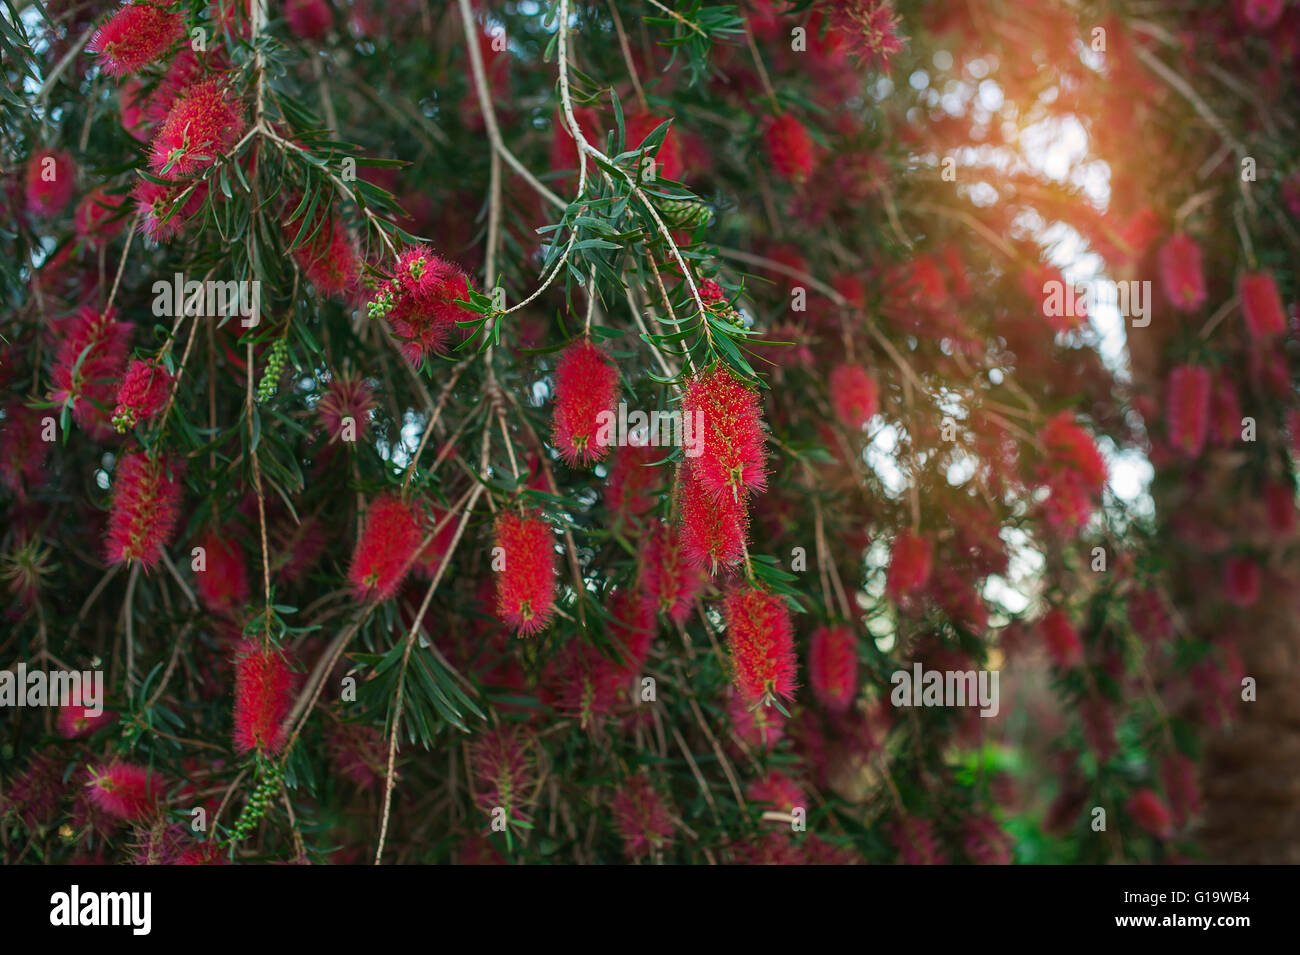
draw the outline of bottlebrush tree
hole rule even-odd
[[[0,446],[3,667],[104,672],[106,699],[7,710],[0,748],[0,842],[6,862],[891,863],[1297,859],[1296,792],[1259,781],[1295,778],[1296,560],[1295,252],[1300,251],[1300,175],[1293,147],[1300,8],[1280,2],[971,4],[924,0],[466,0],[6,3],[2,26]],[[910,705],[899,676],[929,671],[1001,677],[992,706]],[[1076,282],[1120,282],[1118,302],[1075,293]]]

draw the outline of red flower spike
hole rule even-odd
[[[364,379],[357,375],[345,374],[334,378],[326,387],[315,408],[318,419],[330,437],[331,442],[339,440],[350,442],[361,442],[368,428],[370,413],[376,406],[372,389]]]
[[[405,251],[398,258],[394,277],[387,287],[385,304],[387,321],[401,344],[403,355],[416,367],[428,353],[443,353],[457,329],[456,322],[474,320],[480,316],[455,302],[469,300],[469,282],[467,274],[455,265],[435,255],[429,246],[416,246]]]
[[[248,603],[250,588],[246,563],[237,532],[232,524],[220,529],[210,529],[199,541],[204,550],[204,569],[196,572],[197,592],[202,603],[211,613],[228,616],[243,608]]]
[[[1148,832],[1162,838],[1168,838],[1172,833],[1172,816],[1169,809],[1152,788],[1141,788],[1134,793],[1127,805],[1127,809],[1137,823]]]
[[[146,570],[157,562],[176,528],[182,491],[178,470],[179,463],[151,459],[141,452],[132,452],[119,459],[113,475],[113,494],[107,530],[107,559],[110,564],[139,560]]]
[[[1170,373],[1167,385],[1166,410],[1168,438],[1173,447],[1186,457],[1193,458],[1198,456],[1203,449],[1209,432],[1210,415],[1211,377],[1208,368],[1192,365],[1179,365]]]
[[[766,487],[765,448],[766,436],[762,425],[759,397],[723,366],[717,365],[713,369],[697,374],[688,382],[682,404],[683,430],[689,414],[692,428],[700,427],[694,436],[699,454],[691,460],[690,469],[696,480],[715,497],[740,501],[743,491],[762,491]]]
[[[727,641],[734,669],[734,681],[743,698],[751,703],[777,696],[787,699],[793,698],[797,665],[793,644],[793,633],[788,606],[784,598],[742,582],[733,587],[724,599],[724,617],[726,621]]]
[[[833,714],[840,715],[847,713],[858,691],[858,670],[857,639],[852,627],[844,624],[818,627],[811,636],[808,655],[808,676],[814,695],[824,708]]]
[[[609,466],[609,475],[604,498],[606,508],[624,522],[643,515],[654,506],[657,500],[657,490],[662,480],[663,470],[653,466],[667,455],[661,448],[650,446],[624,445],[617,449]]]
[[[521,515],[512,508],[500,511],[495,523],[494,568],[499,566],[496,593],[496,605],[498,616],[522,636],[529,636],[545,628],[553,615],[556,574],[556,558],[553,536],[549,525],[536,511]]]
[[[1249,557],[1234,555],[1227,558],[1224,563],[1224,589],[1226,598],[1234,605],[1243,608],[1253,606],[1259,598],[1261,587],[1261,571],[1259,563]]]
[[[606,351],[586,338],[573,341],[562,353],[555,374],[555,404],[552,429],[553,441],[565,462],[571,466],[588,466],[604,458],[609,452],[610,426],[602,427],[601,416],[605,412],[607,422],[612,419],[618,394],[618,371]]]
[[[264,646],[254,638],[243,642],[237,651],[235,665],[236,672],[233,741],[236,752],[240,754],[255,750],[261,755],[274,755],[280,752],[286,741],[288,728],[285,722],[293,703],[294,678],[288,662],[280,650]]]
[[[763,129],[762,137],[769,163],[774,172],[784,180],[797,184],[804,182],[811,172],[814,164],[813,143],[807,129],[796,117],[789,113],[784,113],[768,120]]]
[[[83,704],[79,693],[74,692],[71,701],[60,708],[56,723],[59,734],[66,739],[76,739],[88,737],[104,726],[113,722],[116,718],[115,713],[103,708],[101,699],[97,708],[100,711],[96,714],[90,712],[90,708]]]
[[[859,431],[878,411],[878,390],[876,382],[859,365],[841,364],[832,371],[829,384],[831,399],[836,416],[845,427]]]
[[[661,849],[669,843],[674,833],[672,815],[661,796],[644,772],[640,772],[628,779],[613,795],[610,807],[615,830],[623,841],[625,853],[630,859],[644,858]]]
[[[115,762],[109,765],[90,769],[91,779],[87,784],[92,802],[98,809],[114,819],[133,821],[140,821],[152,812],[158,801],[162,781],[158,774],[144,767],[124,762]]]
[[[319,291],[334,295],[343,295],[352,289],[357,282],[360,269],[359,256],[343,222],[336,217],[331,216],[308,241],[293,250],[293,257],[305,275]],[[290,225],[291,237],[296,235],[300,222]]]
[[[1286,330],[1286,316],[1276,283],[1271,273],[1264,272],[1242,274],[1238,283],[1238,291],[1241,301],[1243,315],[1251,338],[1257,342],[1266,342],[1279,335]]]
[[[129,365],[117,397],[117,405],[111,422],[117,431],[122,432],[152,419],[161,411],[169,396],[174,379],[167,370],[155,362],[136,360]]]
[[[679,519],[678,530],[681,550],[690,566],[705,568],[710,575],[716,575],[719,568],[736,564],[743,557],[748,525],[747,503],[726,496],[716,499],[694,476],[694,468],[684,464],[680,467],[677,487]]]
[[[219,156],[233,146],[242,132],[243,122],[238,105],[216,80],[208,80],[189,87],[175,102],[158,131],[151,147],[149,167],[156,175],[174,178],[192,175],[212,165]]]
[[[1040,625],[1049,654],[1056,665],[1062,668],[1068,668],[1079,665],[1083,660],[1081,640],[1071,624],[1067,615],[1060,608],[1053,608],[1043,618]]]
[[[694,602],[705,582],[697,564],[692,564],[687,557],[678,531],[659,523],[651,532],[644,545],[642,565],[642,578],[645,601],[655,611],[665,613],[675,625],[684,624],[692,611]]]
[[[328,4],[322,0],[285,0],[285,17],[291,32],[301,39],[312,41],[322,40],[328,34],[333,22],[332,13]]]
[[[889,74],[893,58],[904,48],[904,39],[897,34],[898,18],[888,0],[831,0],[830,24],[847,42],[849,50],[867,67],[877,65],[884,73]]]
[[[88,52],[101,55],[101,69],[109,75],[118,77],[137,72],[143,67],[159,60],[184,34],[184,18],[182,14],[168,11],[152,3],[134,2],[121,8],[99,28],[87,47]]]
[[[515,819],[517,810],[529,803],[532,792],[536,785],[535,774],[534,740],[527,730],[513,724],[502,724],[481,734],[470,749],[470,770],[473,774],[478,805],[487,814],[498,808],[504,809],[508,819]]]
[[[366,514],[364,528],[354,550],[348,575],[357,599],[381,601],[391,598],[405,578],[410,562],[423,540],[422,521],[415,507],[393,494],[384,494],[373,501]]]
[[[886,590],[892,600],[897,601],[917,591],[925,585],[929,578],[931,570],[931,549],[929,541],[909,529],[905,529],[898,534],[895,540],[887,573]]]
[[[1179,232],[1170,237],[1160,249],[1157,255],[1157,262],[1164,292],[1175,309],[1186,312],[1197,311],[1204,303],[1207,296],[1201,251],[1197,243],[1184,233]]]
[[[56,216],[65,208],[72,197],[76,178],[76,166],[68,153],[51,149],[43,149],[33,152],[26,166],[26,192],[27,206],[35,215],[45,218]]]
[[[52,377],[54,387],[52,398],[60,403],[73,399],[73,418],[93,439],[102,440],[112,434],[107,412],[100,409],[114,404],[125,367],[132,325],[117,321],[115,312],[100,313],[85,306],[73,317],[65,320],[61,326]]]

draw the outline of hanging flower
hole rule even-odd
[[[179,478],[179,463],[150,458],[142,452],[131,452],[118,460],[113,476],[113,492],[107,534],[107,558],[110,564],[139,560],[147,571],[158,561],[174,533],[178,519],[182,488]]]
[[[103,72],[118,77],[139,71],[142,67],[158,61],[184,34],[184,16],[178,12],[172,12],[152,2],[132,2],[122,7],[98,29],[87,46],[88,52],[100,55]]]
[[[383,601],[392,597],[406,576],[416,552],[422,543],[421,520],[415,507],[393,494],[384,494],[373,501],[367,511],[363,530],[354,551],[348,573],[356,598],[363,600]]]
[[[498,515],[495,524],[494,566],[497,570],[497,612],[499,617],[522,636],[529,636],[545,628],[553,615],[556,572],[554,540],[549,526],[537,511],[521,515],[513,509],[503,509]]]
[[[724,599],[724,617],[726,621],[727,641],[734,669],[734,680],[743,697],[751,703],[773,697],[792,698],[796,687],[795,677],[797,669],[789,610],[784,598],[741,582],[732,587]]]
[[[571,466],[588,466],[608,455],[610,427],[607,422],[612,420],[618,393],[618,372],[606,350],[585,338],[574,340],[563,352],[556,370],[555,403],[553,422],[553,440],[564,460]],[[601,414],[605,415],[606,426],[602,428]],[[606,437],[602,443],[602,430]]]
[[[279,649],[264,646],[254,638],[241,643],[234,666],[236,671],[233,742],[237,754],[256,750],[262,756],[279,754],[287,739],[286,719],[293,704],[293,674],[285,657]]]

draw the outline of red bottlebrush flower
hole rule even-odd
[[[1257,31],[1261,32],[1271,29],[1280,19],[1284,5],[1284,0],[1235,0],[1234,6],[1239,17],[1249,26]]]
[[[804,182],[811,172],[814,164],[813,142],[806,127],[792,113],[783,113],[766,121],[762,135],[765,150],[771,167],[776,174],[787,181],[797,184]]]
[[[530,805],[536,784],[535,741],[528,731],[514,724],[502,724],[481,734],[471,747],[470,768],[475,780],[475,791],[479,807],[488,814],[499,808],[504,809],[508,820],[515,820],[517,811]]]
[[[887,0],[831,0],[830,24],[846,38],[850,50],[867,66],[877,65],[887,75],[890,71],[893,58],[903,49],[904,39],[897,34],[898,18]]]
[[[945,854],[938,843],[933,824],[927,819],[913,816],[902,816],[890,826],[891,840],[899,853],[899,863],[907,865],[942,865],[948,862]]]
[[[604,498],[606,507],[621,523],[643,515],[655,505],[663,471],[654,465],[666,456],[666,452],[654,446],[628,444],[617,449],[609,466],[609,475]]]
[[[356,597],[363,600],[383,601],[392,597],[406,576],[410,563],[423,542],[422,521],[415,507],[393,494],[384,494],[373,501],[366,515],[364,527],[353,554],[348,575]]]
[[[26,166],[26,199],[28,209],[38,216],[49,218],[58,214],[66,207],[74,191],[76,175],[76,166],[68,153],[51,149],[41,149],[33,152]]]
[[[891,600],[898,601],[925,586],[931,571],[931,548],[929,540],[906,528],[898,534],[895,540],[887,573],[886,590]]]
[[[690,473],[715,498],[729,498],[739,502],[743,491],[763,491],[766,485],[765,440],[758,395],[724,367],[720,365],[696,375],[687,384],[682,403],[683,431],[687,429],[687,416],[695,438],[697,455],[691,459]]]
[[[178,204],[189,188],[184,184],[166,186],[142,179],[133,191],[137,211],[141,213],[141,230],[148,238],[161,242],[179,234],[184,224],[198,212],[207,196],[207,183],[201,183],[189,193],[182,206]]]
[[[399,255],[394,278],[380,297],[371,313],[384,315],[402,347],[403,354],[412,365],[418,365],[428,353],[444,351],[458,322],[477,319],[477,314],[455,303],[469,299],[469,282],[467,274],[451,263],[436,256],[428,246],[416,246]]]
[[[158,774],[144,767],[122,762],[114,763],[89,770],[91,778],[87,784],[92,802],[99,810],[116,819],[132,821],[140,821],[153,810],[159,798],[162,782]]]
[[[1168,808],[1153,789],[1144,787],[1134,792],[1127,805],[1128,812],[1141,827],[1152,834],[1162,838],[1168,838],[1172,833],[1172,816]]]
[[[587,466],[605,457],[612,442],[612,424],[618,389],[618,371],[606,351],[586,338],[573,341],[563,352],[555,372],[555,405],[553,419],[553,440],[563,459],[571,466]]]
[[[1234,383],[1226,375],[1220,374],[1215,379],[1211,396],[1211,439],[1216,446],[1229,446],[1241,440],[1242,418],[1239,399]]]
[[[255,750],[262,755],[277,755],[286,743],[287,729],[285,722],[293,703],[294,678],[289,663],[279,649],[263,646],[256,638],[242,641],[236,654],[235,667],[235,689],[233,742],[236,752],[240,754]]]
[[[332,26],[333,18],[329,5],[322,0],[285,0],[285,17],[291,32],[303,40],[318,41],[324,38]]]
[[[113,311],[101,313],[85,306],[61,327],[52,378],[54,383],[53,400],[64,402],[73,399],[73,417],[94,439],[101,440],[112,433],[108,426],[108,414],[106,410],[115,400],[119,383],[122,379],[132,327],[129,323],[117,322]]]
[[[1095,492],[1100,492],[1107,479],[1106,465],[1091,435],[1074,421],[1073,415],[1067,410],[1047,419],[1040,432],[1040,440],[1049,452],[1054,468],[1074,470],[1087,482],[1087,486]]]
[[[495,521],[494,569],[499,565],[496,594],[497,615],[522,636],[529,636],[545,628],[553,615],[556,572],[554,540],[550,527],[537,511],[522,515],[511,509],[503,509]]]
[[[743,697],[750,703],[776,696],[791,699],[796,687],[795,677],[797,668],[789,610],[784,598],[741,582],[733,587],[724,599],[724,615],[727,631],[727,640],[734,669],[734,680]]]
[[[184,34],[184,17],[181,13],[168,11],[148,2],[133,2],[121,8],[99,28],[87,47],[88,52],[101,55],[101,69],[109,75],[118,77],[137,72],[143,67],[159,60]]]
[[[20,497],[26,494],[26,488],[38,486],[47,475],[45,467],[52,442],[42,440],[43,420],[50,416],[47,410],[31,408],[19,403],[5,405],[0,416],[0,482]]]
[[[74,216],[74,224],[78,236],[93,246],[113,239],[120,233],[126,223],[121,214],[127,202],[125,195],[110,193],[106,187],[100,186],[88,193],[79,203]]]
[[[696,480],[693,466],[684,464],[680,467],[677,485],[680,547],[690,565],[705,568],[710,575],[716,575],[720,567],[733,565],[743,558],[748,522],[746,503],[726,496],[717,499]]]
[[[649,151],[649,155],[653,156],[656,162],[655,179],[667,179],[679,182],[684,173],[682,154],[674,129],[670,125],[658,149]],[[626,149],[630,150],[638,148],[653,131],[665,122],[668,118],[645,113],[625,117]],[[589,132],[591,126],[583,124],[579,118],[580,126]]]
[[[1224,589],[1226,598],[1233,604],[1243,608],[1253,606],[1259,598],[1261,583],[1261,574],[1260,565],[1253,559],[1238,555],[1234,555],[1227,558],[1224,563]]]
[[[1242,273],[1237,284],[1247,329],[1256,342],[1268,341],[1286,330],[1286,315],[1274,277],[1268,272]]]
[[[1178,828],[1184,827],[1190,819],[1199,814],[1201,801],[1198,780],[1198,771],[1196,763],[1184,755],[1174,753],[1166,756],[1161,762],[1160,774],[1163,787],[1170,806],[1172,820]]]
[[[132,452],[119,459],[113,475],[113,495],[107,531],[107,559],[110,564],[139,560],[147,570],[155,564],[175,531],[182,492],[178,463],[152,459],[140,452]]]
[[[613,795],[610,806],[614,827],[623,842],[625,853],[629,858],[640,859],[659,851],[670,843],[675,830],[672,815],[660,794],[644,772],[639,772],[626,780]]]
[[[612,714],[619,705],[627,699],[628,680],[625,669],[594,646],[582,639],[574,639],[567,644],[550,674],[548,693],[553,706],[559,713],[577,719],[581,728],[587,729],[599,720]]]
[[[1049,654],[1056,665],[1062,668],[1068,668],[1079,665],[1082,661],[1082,644],[1078,635],[1064,611],[1059,608],[1053,608],[1042,618],[1040,625]]]
[[[325,726],[325,737],[326,749],[332,766],[337,773],[349,779],[360,790],[370,792],[376,791],[386,772],[386,750],[382,735],[376,727],[358,723],[339,723],[331,721]]]
[[[771,751],[784,736],[785,716],[777,708],[749,702],[733,686],[729,692],[727,702],[727,713],[735,733],[747,746],[764,751]]]
[[[1288,483],[1269,483],[1263,490],[1265,507],[1270,529],[1275,536],[1286,537],[1294,531],[1296,524],[1296,510],[1295,491],[1292,485]]]
[[[246,563],[236,528],[231,524],[220,530],[211,529],[199,540],[204,556],[201,570],[195,571],[198,596],[205,607],[214,614],[230,615],[244,607],[248,602],[250,589]]]
[[[963,830],[963,848],[973,864],[982,865],[1009,865],[1012,860],[1012,850],[1011,841],[1007,834],[998,824],[995,819],[988,815],[981,815],[968,818]]]
[[[151,147],[149,163],[151,171],[160,176],[179,177],[188,176],[212,165],[217,158],[235,144],[244,128],[239,105],[214,79],[192,85],[177,99],[158,131]]]
[[[1198,456],[1204,447],[1209,432],[1211,377],[1208,368],[1192,365],[1180,365],[1172,370],[1167,383],[1166,410],[1168,437],[1171,444],[1186,457],[1193,458]]]
[[[841,364],[832,371],[829,384],[831,399],[837,418],[849,429],[861,429],[878,411],[878,390],[876,382],[859,365]]]
[[[37,754],[32,757],[30,762],[21,773],[14,773],[8,776],[1,804],[6,813],[18,817],[29,830],[50,823],[57,817],[62,799],[68,788],[64,781],[64,759],[47,754]]]
[[[1165,295],[1176,310],[1188,312],[1195,311],[1203,305],[1207,296],[1201,250],[1194,240],[1181,231],[1171,236],[1160,249],[1157,255],[1157,262]]]
[[[794,780],[782,773],[773,771],[761,778],[752,781],[746,790],[746,800],[761,806],[765,806],[777,812],[792,813],[795,808],[806,807],[806,796],[801,786]]]
[[[117,404],[112,420],[115,430],[123,432],[156,416],[162,409],[168,398],[174,379],[167,370],[155,362],[136,360],[129,365],[117,397]]]
[[[331,216],[307,242],[293,249],[294,258],[303,272],[318,290],[328,294],[341,295],[351,290],[356,283],[359,271],[359,257],[344,223],[336,217]]]
[[[675,625],[684,624],[704,583],[704,578],[697,567],[689,562],[683,547],[680,534],[674,529],[658,523],[645,541],[642,558],[642,582],[646,604],[656,611],[665,613]]]
[[[809,680],[815,697],[830,712],[837,715],[846,714],[858,691],[858,672],[857,639],[852,627],[847,625],[817,627],[810,639],[808,659]]]
[[[92,708],[82,704],[82,694],[74,692],[70,701],[60,708],[56,723],[58,733],[66,739],[76,739],[88,737],[103,727],[113,722],[117,718],[114,713],[103,708],[101,699],[95,709],[97,713],[91,712]]]
[[[315,411],[321,424],[329,435],[331,441],[359,442],[363,439],[369,425],[370,413],[376,405],[371,387],[363,377],[346,373],[336,377],[328,384],[316,405]]]

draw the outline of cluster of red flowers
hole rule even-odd
[[[398,258],[393,277],[380,292],[376,313],[384,316],[402,347],[402,351],[411,365],[417,365],[429,354],[443,353],[452,339],[458,323],[474,319],[476,314],[457,302],[469,300],[469,280],[467,274],[453,263],[439,257],[426,245],[406,249]]]

